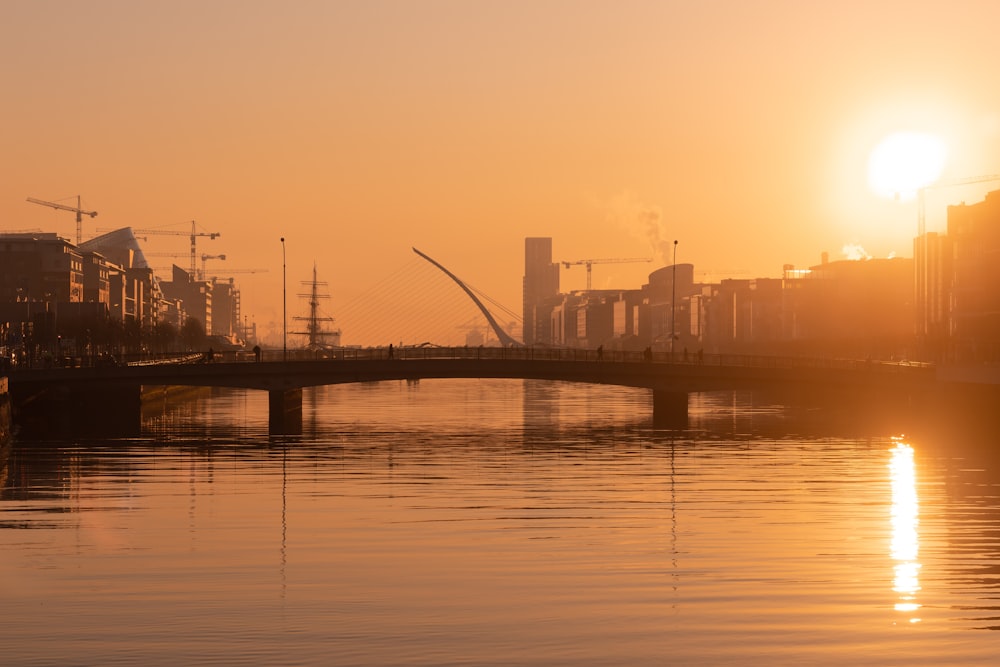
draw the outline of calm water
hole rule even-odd
[[[441,380],[318,388],[305,394],[305,436],[268,438],[265,394],[235,391],[200,393],[148,417],[143,439],[14,444],[0,468],[0,586],[4,635],[2,665],[228,664],[297,665],[994,665],[1000,626],[1000,459],[955,437],[898,438],[819,411],[790,410],[739,394],[695,395],[689,431],[653,431],[645,391],[539,382]]]

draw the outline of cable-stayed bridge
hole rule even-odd
[[[416,249],[409,261],[389,272],[369,288],[345,301],[332,294],[329,312],[323,313],[334,318],[341,333],[341,344],[348,347],[438,345],[443,346],[464,346],[469,329],[479,329],[488,344],[509,346],[521,340],[521,315],[486,294]]]

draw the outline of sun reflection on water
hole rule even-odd
[[[895,606],[896,611],[913,614],[922,606],[915,599],[920,588],[919,579],[920,564],[918,560],[919,542],[918,528],[919,513],[913,448],[897,439],[895,447],[891,451],[891,460],[889,464],[892,495],[891,517],[892,531],[890,555],[894,562],[894,575],[893,590],[898,596]],[[915,623],[921,620],[912,616],[908,621]]]

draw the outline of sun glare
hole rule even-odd
[[[918,611],[922,605],[917,601],[917,595],[920,590],[919,575],[921,566],[918,561],[919,543],[919,508],[913,447],[897,439],[895,448],[891,450],[890,474],[892,499],[891,514],[891,557],[894,562],[894,573],[893,590],[899,596],[894,608],[898,611],[912,614]],[[919,622],[919,618],[914,616],[908,620],[912,623]]]
[[[912,132],[897,132],[884,138],[871,152],[868,163],[868,183],[873,192],[880,196],[902,200],[912,199],[920,188],[935,182],[940,177],[945,165],[947,151],[945,143],[940,137],[931,134]]]

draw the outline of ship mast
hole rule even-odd
[[[314,262],[312,281],[302,281],[302,285],[309,288],[308,292],[297,295],[307,300],[309,307],[309,315],[292,318],[304,322],[304,331],[290,332],[296,335],[303,335],[307,337],[306,349],[314,351],[339,346],[341,330],[327,330],[323,324],[333,324],[334,318],[323,315],[320,307],[321,299],[329,299],[330,295],[324,292],[328,283],[318,280],[317,268]]]

